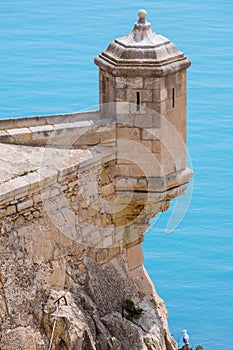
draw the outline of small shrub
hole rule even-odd
[[[127,311],[126,312],[126,318],[130,320],[137,319],[139,319],[143,311],[143,309],[141,308],[137,308],[132,300],[128,299],[124,301],[123,310]]]

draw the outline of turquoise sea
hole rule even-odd
[[[181,223],[176,227],[174,219],[181,209],[178,201],[173,203],[169,211],[160,215],[158,221],[153,220],[144,241],[145,265],[160,295],[164,299],[169,312],[169,322],[171,333],[175,333],[174,338],[181,343],[182,329],[187,328],[191,338],[191,345],[203,345],[205,350],[233,350],[232,330],[233,326],[233,235],[232,222],[233,164],[232,160],[233,76],[233,0],[225,0],[133,1],[117,0],[106,1],[44,0],[38,2],[27,0],[0,0],[0,78],[0,119],[33,115],[41,115],[79,111],[96,107],[98,103],[98,73],[92,59],[98,54],[114,39],[130,32],[137,17],[137,9],[146,8],[148,12],[148,18],[156,32],[167,37],[193,61],[188,76],[188,148],[194,172],[193,192],[189,191],[186,197],[186,203],[191,195],[191,202]],[[167,227],[170,219],[170,232]]]

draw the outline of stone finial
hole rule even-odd
[[[139,18],[138,23],[145,24],[146,22],[147,11],[144,9],[140,9],[138,12],[138,16]]]

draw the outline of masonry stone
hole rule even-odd
[[[127,254],[128,264],[129,270],[132,270],[142,265],[144,261],[144,257],[143,256],[141,244],[139,244],[135,246],[128,249],[127,250]]]

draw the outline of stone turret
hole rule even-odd
[[[152,29],[151,25],[146,19],[147,12],[141,9],[138,13],[139,18],[130,34],[111,43],[105,51],[95,58],[95,63],[99,66],[100,108],[102,118],[115,120],[118,125],[118,140],[117,146],[118,156],[117,164],[123,165],[124,173],[118,168],[119,175],[140,176],[164,176],[185,169],[186,161],[186,70],[191,64],[187,57],[177,49],[175,45],[166,38],[155,33]],[[129,125],[131,130],[125,131],[123,138],[137,140],[137,145],[129,144],[123,144],[119,140],[122,136],[121,123],[125,126]],[[140,164],[128,167],[130,159],[133,163],[137,152],[137,160]],[[140,130],[132,130],[133,128],[140,128]],[[134,136],[138,131],[139,137]]]
[[[142,114],[142,107],[146,107],[164,114],[173,108],[178,108],[179,104],[178,97],[185,94],[186,90],[185,85],[185,71],[190,65],[190,61],[168,39],[155,33],[152,29],[150,23],[146,21],[146,11],[141,9],[138,13],[139,19],[131,33],[124,37],[117,39],[109,45],[106,50],[96,57],[95,62],[99,67],[100,97],[100,104],[112,102],[132,102],[133,106],[130,108],[125,107],[123,114]],[[116,114],[122,114],[122,107],[118,109],[116,103]],[[161,102],[171,102],[164,108],[165,103]]]

